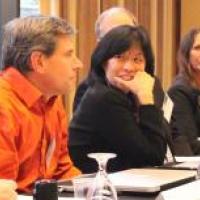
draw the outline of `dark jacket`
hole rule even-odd
[[[171,126],[175,152],[178,155],[193,155],[200,154],[200,142],[197,137],[200,137],[200,90],[193,88],[190,84],[182,75],[178,75],[175,80],[172,86],[168,92],[170,96],[174,103],[174,108],[172,114]]]
[[[127,95],[115,88],[108,86],[104,83],[97,80],[94,85],[88,88],[75,112],[69,127],[69,148],[72,160],[73,160],[75,165],[81,169],[84,173],[88,173],[96,171],[97,167],[94,161],[87,157],[87,153],[92,152],[113,152],[117,154],[117,158],[110,161],[108,167],[108,171],[114,171],[121,170],[133,167],[141,167],[146,166],[161,165],[163,162],[166,150],[166,142],[163,129],[163,115],[160,109],[153,105],[140,106],[138,107],[137,99],[131,95]]]

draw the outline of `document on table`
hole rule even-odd
[[[173,101],[171,99],[168,95],[169,94],[165,93],[163,106],[162,109],[164,113],[164,116],[168,123],[169,122],[170,122],[173,109],[174,105]]]
[[[33,196],[32,196],[18,195],[18,196],[17,200],[33,200]],[[74,200],[74,198],[72,197],[59,197],[58,200]]]
[[[200,198],[200,189],[199,191],[200,185],[200,180],[199,180],[177,187],[161,192],[157,198],[155,199],[158,200],[191,200],[199,200]]]
[[[200,162],[200,157],[198,156],[192,156],[190,157],[175,157],[175,159],[178,163],[173,166],[175,168],[180,168],[181,170],[181,168],[185,169],[183,168],[188,169],[195,169],[199,168]]]
[[[188,162],[193,161],[191,162],[198,161],[200,162],[200,156],[175,156],[175,160],[178,162]]]

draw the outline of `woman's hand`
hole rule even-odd
[[[12,180],[0,179],[0,200],[16,200],[17,198],[17,193],[15,191],[17,187],[17,184],[13,181]]]
[[[153,90],[155,79],[145,72],[137,72],[132,80],[124,80],[118,77],[115,77],[116,85],[120,88],[125,88],[126,90],[131,92],[138,96],[138,98],[140,102],[142,105],[149,104],[154,104],[153,91]]]

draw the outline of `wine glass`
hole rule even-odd
[[[88,157],[95,159],[97,161],[98,165],[99,168],[93,183],[88,190],[87,197],[88,200],[117,200],[117,193],[115,188],[109,179],[107,174],[106,171],[107,161],[112,158],[116,157],[116,154],[112,153],[90,153],[89,152]]]

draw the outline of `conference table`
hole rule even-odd
[[[199,179],[192,182],[176,187],[163,191],[159,193],[152,194],[146,195],[148,194],[139,194],[129,193],[118,194],[118,200],[199,200],[200,198],[200,181]],[[58,200],[75,200],[74,196],[73,198],[73,193],[63,193],[60,195]],[[31,200],[34,198],[31,196],[19,195],[18,198],[18,200]]]
[[[118,200],[180,200],[189,200],[187,199],[194,200],[199,200],[200,198],[200,180],[198,176],[195,176],[195,179],[189,181],[181,184],[177,186],[177,185],[170,188],[167,188],[163,190],[160,191],[162,192],[145,193],[139,192],[118,192]],[[76,199],[73,196],[73,192],[61,192],[60,191],[58,200],[72,200]],[[18,200],[31,200],[34,198],[31,196],[29,196],[21,194],[19,195],[18,196]],[[188,172],[186,173],[192,173],[196,174],[196,170],[187,170]],[[177,173],[182,174],[179,172],[184,172],[184,170],[177,170],[176,169]],[[167,170],[163,170],[163,174],[167,174]],[[138,172],[142,169],[137,169]],[[140,172],[144,173],[146,169],[145,170]],[[167,175],[163,178],[165,178],[169,176]]]
[[[118,200],[199,200],[200,194],[200,180],[195,180],[195,181],[173,188],[163,191],[159,193],[151,194],[144,194],[124,193],[118,194]],[[74,196],[73,198],[73,193],[63,193],[59,196],[58,200],[75,200]],[[31,196],[19,195],[18,198],[18,200],[31,200],[34,198]]]
[[[200,180],[196,180],[196,181],[191,182],[177,187],[166,190],[159,193],[152,194],[146,195],[148,194],[144,194],[124,193],[118,194],[118,200],[199,200],[200,194]],[[73,193],[63,193],[59,196],[58,200],[75,200],[74,196],[73,198]],[[20,195],[18,195],[18,200],[32,200],[33,198],[32,196]]]
[[[162,191],[158,193],[146,194],[138,193],[119,193],[118,196],[118,200],[199,200],[200,198],[200,179],[198,179],[191,182],[180,185],[181,186],[174,187],[170,189]],[[70,199],[70,195],[72,198],[72,194],[62,194],[62,196],[67,197],[69,197],[69,199],[64,199],[67,200],[72,200],[74,199]],[[58,199],[61,200],[63,199]]]
[[[155,200],[158,196],[158,194],[153,194],[149,195],[141,194],[125,193],[127,194],[118,194],[118,200]],[[75,200],[75,198],[74,198],[72,193],[62,193],[61,195],[60,193],[58,200]],[[21,194],[22,195],[18,195],[18,199],[16,200],[33,200],[33,197],[31,196],[29,196]],[[51,200],[50,198],[49,200]]]

